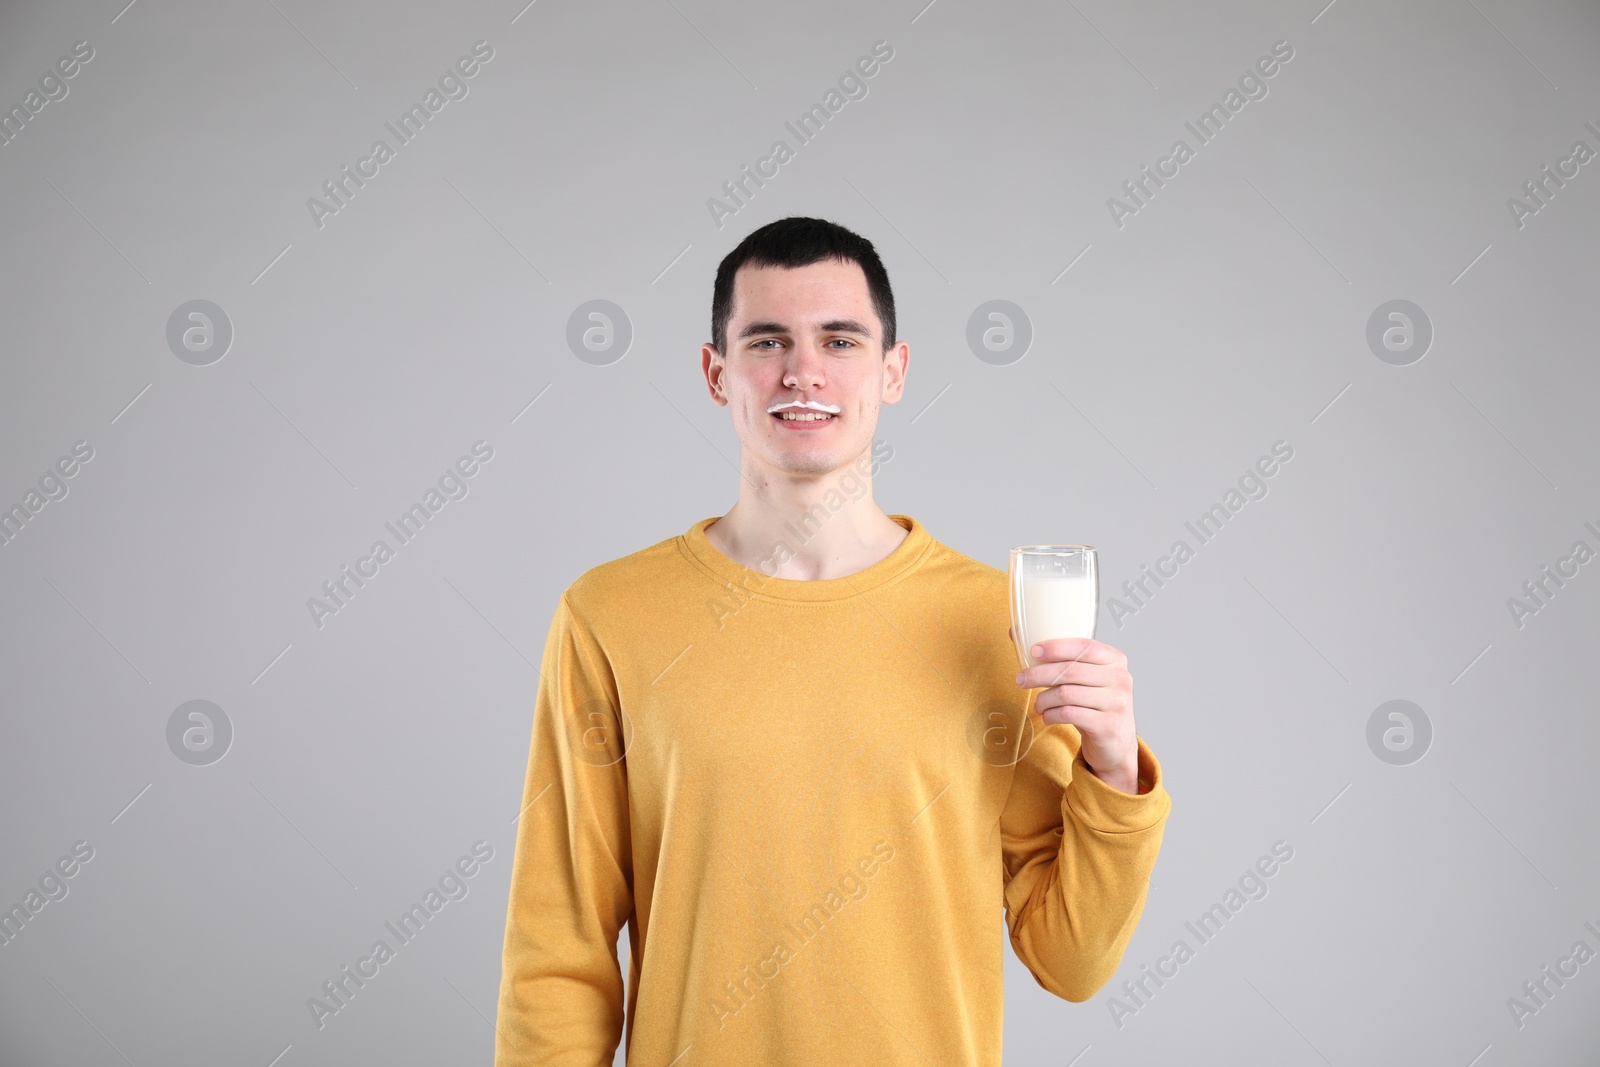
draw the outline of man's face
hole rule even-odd
[[[896,403],[902,394],[909,351],[904,341],[894,344],[886,360],[882,347],[883,329],[874,309],[864,273],[855,261],[826,260],[797,268],[743,266],[735,274],[731,317],[727,326],[725,354],[709,343],[702,348],[702,364],[714,403],[729,406],[745,455],[776,471],[794,475],[824,475],[848,465],[870,449],[881,403]],[[813,421],[787,420],[769,410],[798,400],[827,407],[832,417]],[[809,407],[792,413],[821,414]]]

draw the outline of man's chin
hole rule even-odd
[[[833,462],[830,457],[807,457],[802,460],[786,462],[781,468],[787,473],[796,476],[822,476],[832,473],[838,469],[839,465]]]
[[[832,453],[812,452],[800,452],[798,453],[784,453],[771,457],[773,466],[783,473],[799,477],[811,477],[829,474],[841,468],[842,462],[838,456]]]

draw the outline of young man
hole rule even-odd
[[[871,243],[828,221],[790,217],[757,229],[720,263],[702,366],[712,401],[729,408],[741,443],[739,499],[725,516],[586,572],[562,594],[545,647],[513,867],[497,1024],[496,1065],[609,1065],[626,1023],[627,1063],[647,1066],[1001,1064],[1003,947],[994,923],[1002,909],[1013,949],[1045,990],[1084,1002],[1113,976],[1139,918],[1170,805],[1156,758],[1135,734],[1126,657],[1103,642],[1075,639],[1045,642],[1040,665],[1017,674],[1005,573],[946,548],[910,516],[884,514],[870,495],[879,407],[902,397],[910,350],[895,337],[893,294]],[[631,952],[625,988],[615,946],[625,923]]]

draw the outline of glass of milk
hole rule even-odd
[[[1030,652],[1032,645],[1043,640],[1065,638],[1093,638],[1097,622],[1098,572],[1096,548],[1086,545],[1035,545],[1012,548],[1009,559],[1011,620],[1015,644],[1024,669],[1038,665]]]

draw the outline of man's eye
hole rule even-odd
[[[854,347],[854,342],[847,339],[841,338],[837,338],[833,341],[841,342],[847,346]]]
[[[779,343],[774,339],[765,339],[755,342],[754,347],[758,347],[769,344],[775,345]]]

